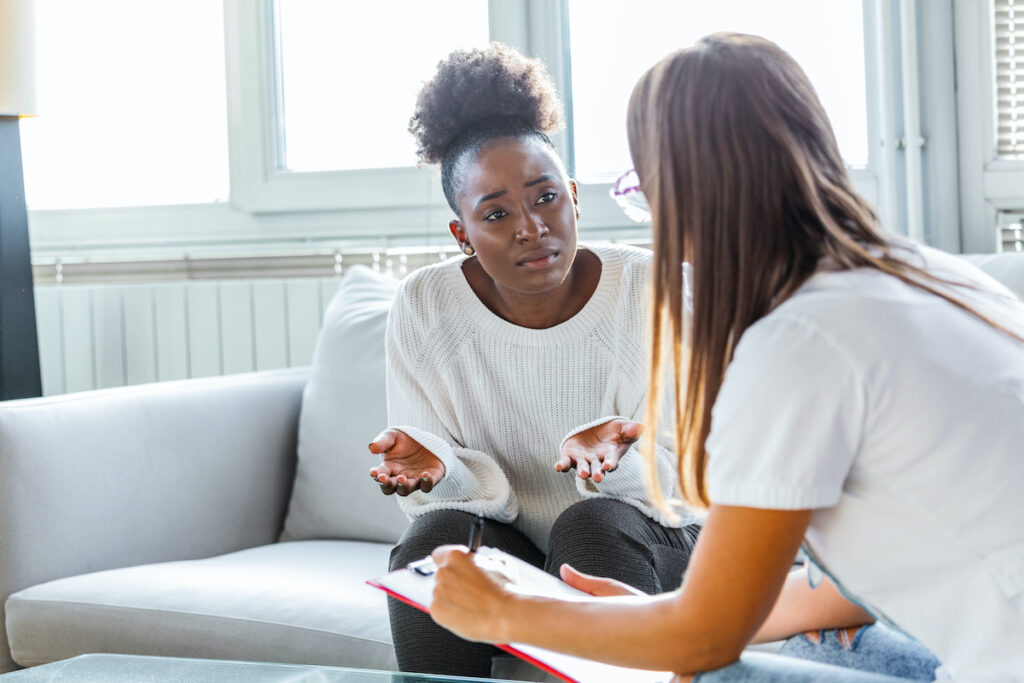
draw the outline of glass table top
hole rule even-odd
[[[174,658],[110,654],[88,654],[61,661],[0,675],[1,683],[120,683],[166,682],[181,683],[205,682],[304,683],[487,683],[497,679],[473,678],[350,669],[336,667],[218,660]]]

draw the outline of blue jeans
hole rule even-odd
[[[892,683],[910,681],[934,681],[934,673],[940,663],[929,650],[913,639],[881,624],[876,624],[860,629],[850,643],[840,642],[842,632],[834,630],[821,631],[821,643],[813,643],[803,635],[795,636],[786,642],[778,655],[757,652],[745,653],[739,661],[717,670],[701,673],[695,678],[695,683],[769,683],[777,682],[796,683],[826,682],[845,683]]]

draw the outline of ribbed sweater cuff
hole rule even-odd
[[[445,466],[445,476],[428,494],[418,490],[399,500],[400,508],[412,518],[440,509],[455,509],[486,516],[499,521],[510,522],[518,515],[518,502],[498,464],[489,455],[469,449],[460,449],[465,461],[447,441],[427,431],[412,426],[393,426],[417,441],[440,459]]]

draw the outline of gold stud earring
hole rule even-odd
[[[462,250],[463,253],[468,256],[472,256],[475,254],[475,250],[470,244],[466,243]]]

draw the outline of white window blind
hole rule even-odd
[[[1019,213],[1015,214],[1003,214],[1000,228],[1001,236],[1001,251],[1006,252],[1024,252],[1024,213]]]
[[[995,49],[998,129],[997,140],[997,155],[1001,157],[1013,157],[1024,158],[1024,0],[995,0]]]

